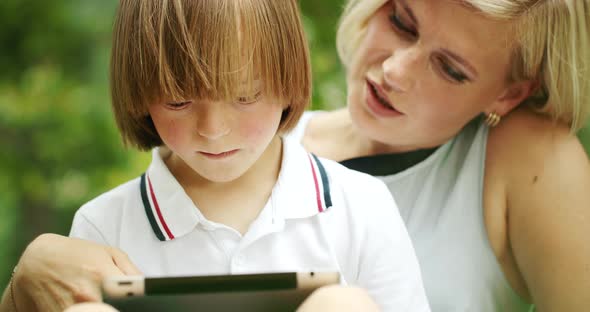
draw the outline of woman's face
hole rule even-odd
[[[507,110],[505,101],[509,96],[507,78],[510,70],[511,56],[510,23],[494,21],[452,0],[389,0],[368,21],[366,32],[348,69],[348,96],[349,108],[353,122],[367,138],[390,146],[393,152],[435,146],[443,143],[456,134],[468,122],[482,112]]]

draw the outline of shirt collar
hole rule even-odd
[[[311,217],[323,212],[332,206],[329,178],[322,163],[316,156],[306,152],[301,145],[293,140],[283,139],[283,150],[280,174],[271,194],[272,207],[274,218],[291,219],[297,219]],[[170,154],[170,150],[165,147],[159,147],[152,150],[152,161],[147,171],[141,177],[140,189],[142,200],[147,217],[156,236],[162,241],[167,241],[188,234],[200,223],[207,222],[204,217],[169,170],[163,160]]]
[[[322,163],[316,156],[305,151],[300,142],[289,138],[283,138],[283,157],[279,177],[272,196],[274,196],[277,204],[277,208],[285,219],[294,219],[311,217],[323,212],[332,206],[329,177]]]
[[[157,237],[162,241],[170,240],[184,235],[192,231],[198,223],[205,219],[178,182],[169,170],[163,160],[170,154],[170,150],[165,147],[157,147],[152,150],[152,161],[147,171],[141,178],[140,186],[144,208],[153,230]]]

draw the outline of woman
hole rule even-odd
[[[341,21],[337,41],[340,56],[347,70],[348,109],[306,115],[291,135],[319,156],[339,161],[349,167],[380,177],[387,183],[397,202],[414,243],[421,266],[427,294],[433,311],[528,311],[534,302],[538,311],[579,311],[590,307],[590,244],[590,166],[582,146],[573,134],[582,126],[590,107],[590,2],[586,0],[555,1],[489,0],[349,0]]]

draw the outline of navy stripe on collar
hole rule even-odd
[[[314,155],[310,153],[308,156],[310,163],[316,195],[316,200],[317,204],[318,212],[323,212],[332,206],[332,201],[331,199],[329,181],[326,172],[320,160]],[[323,192],[321,192],[318,181],[316,171],[316,167],[319,174],[322,183],[321,184]]]
[[[151,227],[156,237],[161,241],[167,241],[175,238],[168,227],[163,217],[148,174],[146,173],[141,175],[140,184],[140,190],[143,206]],[[316,155],[310,153],[308,156],[312,173],[315,188],[317,208],[320,213],[333,206],[330,190],[329,179],[326,171],[322,163]]]
[[[326,209],[331,207],[332,205],[331,197],[330,192],[330,188],[328,178],[324,167],[321,162],[315,154],[311,154],[315,161],[319,170],[322,182],[323,188],[323,193],[324,201],[326,208]]]
[[[146,173],[141,175],[140,189],[142,200],[146,214],[151,226],[153,231],[157,238],[161,241],[165,241],[174,239],[174,236],[169,229],[163,217],[150,181]],[[149,201],[151,196],[152,202]],[[158,220],[160,221],[158,224]]]
[[[160,230],[152,212],[147,193],[146,188],[146,174],[144,173],[141,177],[140,185],[140,189],[142,200],[146,214],[153,231],[157,238],[161,241],[165,241],[165,238]]]

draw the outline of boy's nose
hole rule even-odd
[[[197,132],[199,136],[206,138],[210,140],[215,140],[230,134],[231,128],[222,109],[219,107],[216,108],[210,108],[199,112],[199,117],[197,123]],[[217,103],[211,106],[220,106],[221,104]]]

